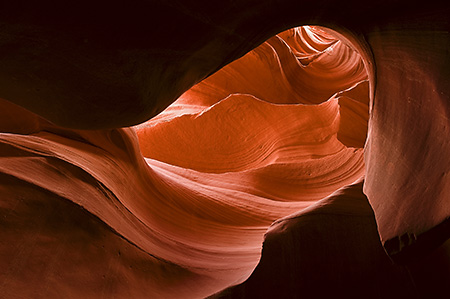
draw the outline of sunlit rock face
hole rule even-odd
[[[9,259],[2,259],[5,280],[3,290],[26,297],[36,293],[44,296],[55,296],[61,292],[76,297],[97,297],[100,291],[111,296],[141,296],[195,298],[207,296],[246,279],[258,263],[264,233],[273,221],[305,208],[336,190],[361,178],[364,174],[363,152],[368,116],[368,86],[367,75],[360,55],[339,40],[318,28],[306,27],[291,30],[274,37],[256,49],[191,89],[159,116],[135,128],[89,131],[64,129],[6,101],[2,100],[2,165],[5,219],[5,243],[2,254],[24,262],[17,265]],[[16,235],[23,235],[23,244],[13,245]],[[77,266],[71,274],[64,272],[73,262]],[[29,279],[43,287],[27,287]],[[303,94],[298,86],[310,86]],[[23,254],[21,247],[31,248]]]
[[[163,298],[242,297],[327,295],[382,298],[408,296],[445,298],[449,277],[449,248],[448,153],[449,53],[449,6],[433,0],[420,7],[401,1],[307,3],[299,1],[180,2],[122,1],[17,1],[1,4],[0,15],[0,192],[0,292],[4,298]],[[339,32],[314,25],[283,31],[304,24],[325,25]],[[329,294],[325,286],[336,286],[336,293]]]

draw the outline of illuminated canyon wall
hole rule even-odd
[[[343,296],[360,298],[427,297],[446,298],[450,276],[448,174],[450,145],[447,139],[450,67],[448,6],[437,3],[420,9],[401,1],[367,3],[322,1],[321,5],[291,1],[255,3],[251,1],[210,3],[199,1],[171,2],[63,3],[20,1],[3,5],[0,11],[0,178],[1,192],[0,293],[7,298],[202,298],[209,296],[224,298],[287,298]]]

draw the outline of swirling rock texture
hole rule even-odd
[[[448,5],[432,0],[424,7],[411,6],[407,1],[378,1],[369,3],[328,1],[309,3],[294,1],[163,1],[67,1],[60,3],[47,1],[2,3],[0,11],[0,89],[0,178],[1,191],[0,292],[4,298],[199,298],[210,296],[237,298],[353,297],[358,298],[422,297],[447,298],[450,275],[448,174],[450,145],[447,139],[450,74]]]

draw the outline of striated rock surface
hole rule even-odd
[[[304,210],[274,222],[266,233],[261,260],[251,277],[243,284],[226,290],[211,297],[216,298],[320,298],[336,297],[357,298],[420,298],[414,290],[415,287],[407,271],[401,267],[393,264],[384,251],[378,236],[375,219],[371,208],[362,190],[363,182],[359,182],[341,189]]]
[[[135,128],[103,130],[76,130],[59,127],[30,112],[3,100],[1,145],[2,161],[0,168],[3,178],[3,229],[5,242],[2,246],[3,290],[12,296],[55,296],[61,292],[73,297],[113,296],[198,298],[207,296],[231,285],[242,282],[249,276],[258,262],[264,233],[273,221],[305,208],[344,185],[350,184],[364,175],[363,147],[347,147],[338,138],[342,133],[364,142],[365,134],[346,130],[345,122],[367,120],[368,90],[357,93],[367,83],[360,56],[346,48],[347,59],[343,59],[340,51],[325,50],[342,43],[318,29],[307,27],[289,31],[284,36],[298,42],[292,50],[279,36],[273,38],[282,48],[276,52],[268,42],[188,92],[158,117]],[[281,74],[288,68],[291,77],[306,86],[309,76],[296,77],[295,72],[321,75],[312,65],[337,72],[340,67],[354,75],[346,82],[339,77],[324,94],[316,95],[320,88],[320,81],[311,81],[312,90],[301,96],[290,87],[294,83],[284,82],[285,90],[273,91],[266,78],[272,70],[275,61]],[[341,103],[346,93],[351,101],[365,103],[366,109],[355,115],[340,112],[346,107]],[[247,80],[244,85],[234,74],[229,77],[230,69],[244,69],[253,66],[261,75],[242,74]],[[306,66],[299,62],[300,42],[314,50],[303,57],[315,57]],[[17,235],[23,236],[20,244],[11,247]],[[77,265],[70,275],[66,271],[72,262]],[[27,286],[29,280],[41,286],[35,289]],[[317,38],[309,44],[302,38],[312,36]],[[314,98],[315,105],[308,104],[307,97]],[[319,47],[325,40],[331,44],[324,48]],[[280,64],[282,54],[287,61]],[[280,82],[287,78],[278,74]]]
[[[382,298],[408,296],[444,298],[448,295],[449,263],[448,138],[449,68],[449,5],[432,0],[419,7],[403,0],[366,2],[325,0],[319,3],[292,1],[117,1],[39,1],[17,0],[0,4],[0,236],[0,294],[6,298],[199,298],[210,296],[278,297],[325,296],[335,286],[333,295]]]

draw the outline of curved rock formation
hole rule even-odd
[[[403,1],[305,3],[291,0],[255,2],[157,1],[67,1],[63,2],[18,0],[0,5],[0,98],[0,156],[0,293],[7,298],[61,298],[200,298],[212,295],[238,297],[329,295],[322,285],[341,287],[357,283],[365,288],[338,289],[335,296],[385,298],[393,295],[441,296],[447,292],[449,249],[448,152],[449,54],[449,6],[433,0],[425,7],[417,7]]]
[[[293,104],[283,104],[264,101],[244,92],[257,89],[263,98],[277,97],[269,85],[264,91],[264,76],[251,76],[243,86],[238,78],[221,79],[231,70],[252,66],[269,74],[273,65],[265,60],[276,61],[280,72],[288,68],[293,79],[307,81],[308,76],[296,78],[295,66],[300,74],[306,71],[280,37],[275,37],[288,61],[278,65],[278,51],[264,52],[271,49],[268,42],[253,52],[208,79],[188,93],[158,117],[136,128],[139,144],[134,129],[121,129],[90,131],[64,129],[4,100],[2,145],[4,161],[0,167],[6,181],[23,190],[21,207],[14,208],[14,201],[19,199],[6,185],[6,210],[22,213],[5,221],[5,227],[18,226],[22,235],[39,237],[24,242],[34,249],[28,254],[41,263],[55,263],[52,269],[45,269],[44,285],[53,284],[53,272],[59,273],[68,262],[60,262],[59,258],[39,257],[40,252],[60,241],[60,235],[66,229],[68,242],[75,242],[79,247],[70,248],[66,242],[61,243],[60,256],[75,255],[80,262],[78,272],[72,279],[79,284],[92,283],[102,285],[104,294],[123,296],[130,292],[133,296],[180,297],[202,297],[246,279],[258,262],[263,234],[273,221],[306,207],[337,189],[358,179],[364,174],[363,153],[361,148],[347,147],[338,140],[339,132],[364,142],[365,134],[353,134],[346,127],[340,112],[345,106],[340,104],[343,98],[364,103],[367,108],[355,116],[347,112],[348,122],[367,119],[368,93],[357,92],[366,82],[365,73],[360,70],[362,58],[354,51],[344,60],[341,51],[331,54],[323,49],[314,51],[315,59],[308,64],[332,70],[342,67],[354,75],[346,83],[332,84],[334,96],[318,105],[306,105],[292,92]],[[23,296],[30,296],[30,290],[21,284],[20,279],[42,270],[37,266],[25,270],[7,262],[4,266],[6,282],[2,287]],[[89,269],[87,263],[101,252],[111,255],[94,262],[99,270],[92,281],[77,277]],[[97,296],[96,292],[80,291],[58,282],[55,289],[76,296]],[[67,208],[70,218],[56,231],[47,221],[57,223]],[[88,227],[97,226],[95,235],[84,227],[76,228],[75,216],[84,219]],[[112,260],[116,274],[106,280],[105,260]],[[308,32],[303,30],[297,38],[313,35],[321,39],[320,29],[308,28]],[[94,250],[85,257],[78,252],[83,245],[79,235]],[[146,256],[150,273],[141,273],[142,269],[132,270]],[[29,206],[42,204],[38,211],[46,216],[43,222]],[[18,225],[27,222],[25,215],[37,222],[37,228]],[[132,283],[115,287],[119,280],[131,276]],[[13,254],[9,246],[6,253],[18,259],[24,258],[23,253]],[[226,89],[229,95],[220,100],[216,93]],[[26,190],[37,189],[37,198],[30,198]],[[142,286],[149,276],[155,278],[153,284]],[[291,90],[289,82],[285,82],[285,97]],[[43,286],[38,294],[51,295]],[[320,46],[321,40],[303,45]],[[102,233],[101,242],[92,238]],[[130,243],[119,242],[117,235]],[[194,108],[203,107],[201,111],[193,113]],[[50,239],[43,245],[39,239]],[[290,31],[290,36],[297,36],[296,31]],[[320,59],[321,55],[329,55],[328,59]],[[12,241],[15,234],[7,234]],[[305,69],[318,74],[316,69]],[[363,82],[353,87],[357,80]],[[335,40],[331,45],[342,43]]]
[[[413,283],[404,269],[393,264],[385,253],[380,243],[372,210],[362,191],[362,182],[343,188],[302,211],[276,221],[267,232],[261,260],[251,277],[243,284],[229,289],[213,297],[220,298],[327,298],[337,296],[351,298],[417,298]]]

